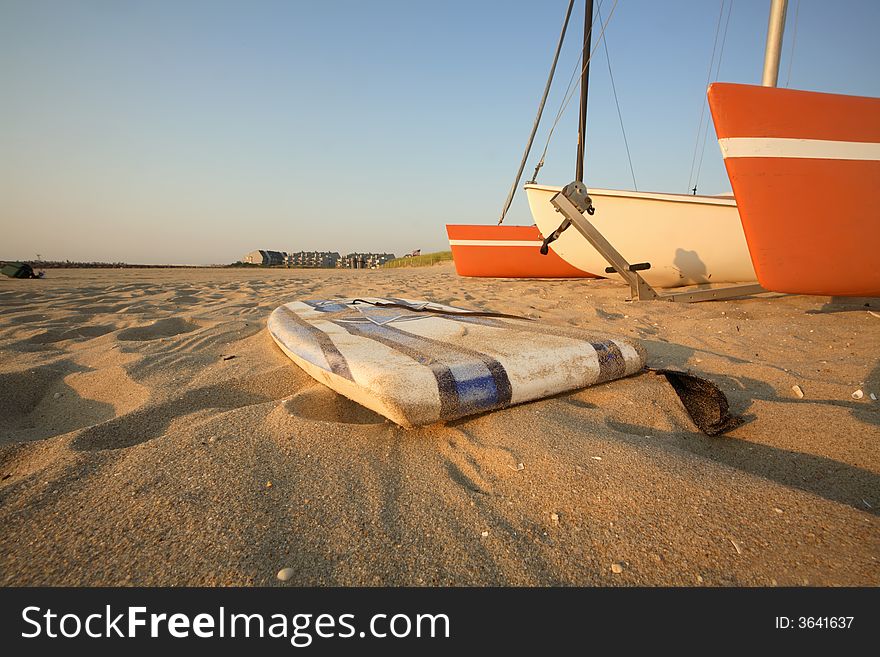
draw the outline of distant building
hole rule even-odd
[[[339,259],[338,267],[361,269],[376,268],[389,261],[395,259],[394,254],[386,253],[351,253]]]
[[[267,250],[256,250],[247,254],[242,258],[241,262],[245,263],[262,265],[266,266],[286,264],[287,254],[283,252]]]
[[[241,262],[265,266],[285,265],[289,267],[302,268],[352,268],[361,269],[376,268],[391,260],[395,259],[395,255],[390,253],[350,253],[343,257],[337,252],[322,252],[314,251],[284,252],[259,249],[251,252],[242,257]]]
[[[335,268],[340,258],[339,252],[319,252],[315,251],[309,252],[301,251],[287,254],[286,263],[289,267],[306,268]]]

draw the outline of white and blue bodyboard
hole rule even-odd
[[[419,426],[495,410],[634,374],[644,367],[644,352],[633,342],[511,316],[462,309],[429,302],[387,298],[294,301],[276,308],[268,320],[268,330],[279,347],[312,377],[341,394],[405,427]]]

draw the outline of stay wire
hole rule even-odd
[[[562,104],[555,120],[548,134],[547,140],[540,159],[531,182],[535,182],[539,169],[543,166],[545,157],[553,134],[574,93],[579,87],[579,83],[569,90],[571,91],[567,95]],[[615,0],[608,17],[603,24],[595,45],[591,51],[587,60],[581,68],[581,76],[590,64],[608,25],[618,4],[619,0]]]
[[[706,104],[705,96],[701,96],[701,111],[696,136],[695,146],[688,181],[688,192],[692,190],[691,183],[693,179],[701,137]],[[704,93],[710,83],[718,41],[724,9],[725,0],[721,0],[718,21],[717,21],[715,38],[707,74],[706,82],[704,86]]]
[[[733,0],[731,0],[729,5],[727,17],[722,38],[721,46],[719,50],[718,60],[713,81],[717,81],[719,76],[730,18],[733,6]],[[709,120],[707,118],[703,131],[702,144],[699,161],[694,182],[694,187],[698,187],[703,159],[705,154],[709,124]]]
[[[558,60],[565,36],[574,3],[574,0],[570,0],[566,13],[558,42],[546,84],[533,125],[517,174],[506,199],[497,225],[502,223],[510,207],[528,158],[543,112],[544,107],[548,96]]]
[[[800,4],[800,0],[798,0],[796,6],[793,30],[792,43],[789,54],[789,59],[785,86],[788,89],[790,81],[795,48],[796,42],[798,22],[798,17]]]
[[[623,120],[611,66],[610,57],[607,45],[607,40],[603,35],[602,41],[606,57],[611,85],[621,129],[633,184],[634,191],[638,191],[635,174]],[[597,9],[597,13],[600,23],[602,19],[601,14],[601,6]]]

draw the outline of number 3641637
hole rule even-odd
[[[775,618],[775,627],[778,629],[847,629],[851,627],[854,619],[853,616],[800,617],[793,618],[791,617],[780,616]]]

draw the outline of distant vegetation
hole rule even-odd
[[[440,262],[452,260],[452,251],[443,251],[410,257],[397,258],[384,264],[382,268],[419,267],[430,266]]]
[[[35,270],[42,269],[71,268],[99,268],[103,269],[110,268],[185,268],[192,267],[192,265],[162,265],[140,264],[132,264],[121,262],[108,263],[106,262],[82,262],[66,260],[62,261],[26,260],[20,260],[17,262],[28,262]]]

